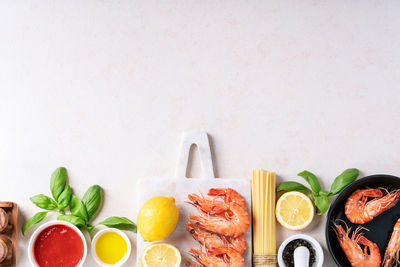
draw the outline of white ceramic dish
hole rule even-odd
[[[311,244],[314,249],[316,254],[315,256],[316,260],[314,264],[313,263],[313,267],[322,267],[323,265],[324,260],[324,256],[322,248],[320,244],[315,239],[310,236],[302,234],[299,234],[288,237],[280,246],[278,252],[278,263],[280,267],[286,267],[286,266],[283,261],[282,255],[283,251],[287,244],[293,240],[298,239],[302,239],[307,241]]]
[[[84,253],[82,258],[80,262],[76,267],[80,267],[84,266],[87,254],[87,243],[85,238],[81,231],[74,225],[68,222],[59,220],[53,220],[48,222],[47,222],[42,225],[35,230],[30,239],[28,249],[28,256],[32,266],[36,267],[38,266],[35,259],[34,260],[33,250],[33,246],[35,242],[38,235],[46,228],[53,225],[59,225],[59,224],[68,226],[78,233],[78,234],[81,238],[84,246]]]
[[[131,253],[131,243],[128,237],[125,233],[120,230],[112,228],[108,228],[100,231],[95,235],[92,241],[91,250],[92,255],[98,265],[103,266],[110,266],[115,267],[123,265],[128,259]],[[120,235],[125,241],[127,245],[127,251],[124,256],[120,261],[113,265],[107,264],[101,261],[98,257],[95,250],[95,246],[98,239],[102,234],[106,233],[109,232],[114,232]]]

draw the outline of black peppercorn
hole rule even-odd
[[[315,253],[315,251],[311,244],[307,241],[302,239],[296,239],[294,240],[293,240],[287,244],[283,251],[282,256],[284,262],[287,267],[294,267],[294,250],[298,247],[303,246],[307,248],[309,250],[310,254],[309,263],[309,267],[313,266],[316,260]]]

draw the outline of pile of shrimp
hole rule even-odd
[[[360,232],[361,229],[369,230],[360,226],[353,232],[352,237],[349,236],[352,229],[346,226],[346,231],[341,225],[334,223],[334,230],[338,239],[339,243],[353,267],[363,267],[361,266],[378,267],[382,265],[388,267],[395,265],[400,264],[399,256],[400,250],[400,217],[394,226],[392,234],[384,255],[382,263],[381,256],[378,246],[373,242],[364,237]],[[353,192],[347,200],[345,206],[345,214],[349,221],[355,224],[363,224],[369,222],[385,211],[395,206],[400,199],[400,190],[394,190],[390,192],[384,189],[360,189]],[[385,196],[382,191],[386,192]],[[360,245],[364,246],[363,250]]]
[[[245,201],[241,195],[233,189],[227,188],[211,188],[208,192],[209,199],[202,195],[192,194],[188,195],[188,203],[196,207],[200,214],[196,215],[192,214],[188,217],[190,222],[186,224],[186,228],[193,238],[199,242],[203,249],[202,251],[195,249],[190,249],[189,254],[193,257],[194,261],[185,263],[186,266],[191,267],[209,266],[216,267],[245,267],[245,263],[243,255],[246,250],[246,241],[244,234],[249,227],[250,221]]]

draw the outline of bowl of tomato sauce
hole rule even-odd
[[[43,224],[34,232],[30,240],[28,253],[31,264],[35,267],[82,267],[85,261],[87,253],[87,246],[85,237],[79,229],[69,222],[54,220]]]

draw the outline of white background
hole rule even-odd
[[[39,210],[28,201],[30,196],[40,193],[49,194],[49,176],[57,166],[67,166],[70,177],[70,182],[78,196],[82,196],[87,187],[95,183],[100,184],[106,191],[105,205],[97,220],[113,215],[127,216],[135,220],[135,180],[141,177],[174,176],[180,134],[186,130],[204,130],[211,133],[217,176],[250,178],[251,168],[266,168],[277,172],[279,180],[300,180],[295,174],[305,169],[315,172],[322,179],[324,188],[329,188],[332,179],[346,168],[357,167],[366,175],[381,173],[400,175],[400,90],[400,1],[121,1],[1,1],[0,6],[0,182],[0,199],[18,202],[23,220]],[[303,232],[315,237],[324,245],[324,217]],[[27,237],[20,240],[19,266],[27,266]],[[295,232],[284,231],[278,227],[278,243]],[[326,250],[326,266],[334,266]],[[95,266],[90,256],[86,266]],[[135,260],[133,256],[128,265],[133,267]],[[192,173],[199,174],[196,166]]]

